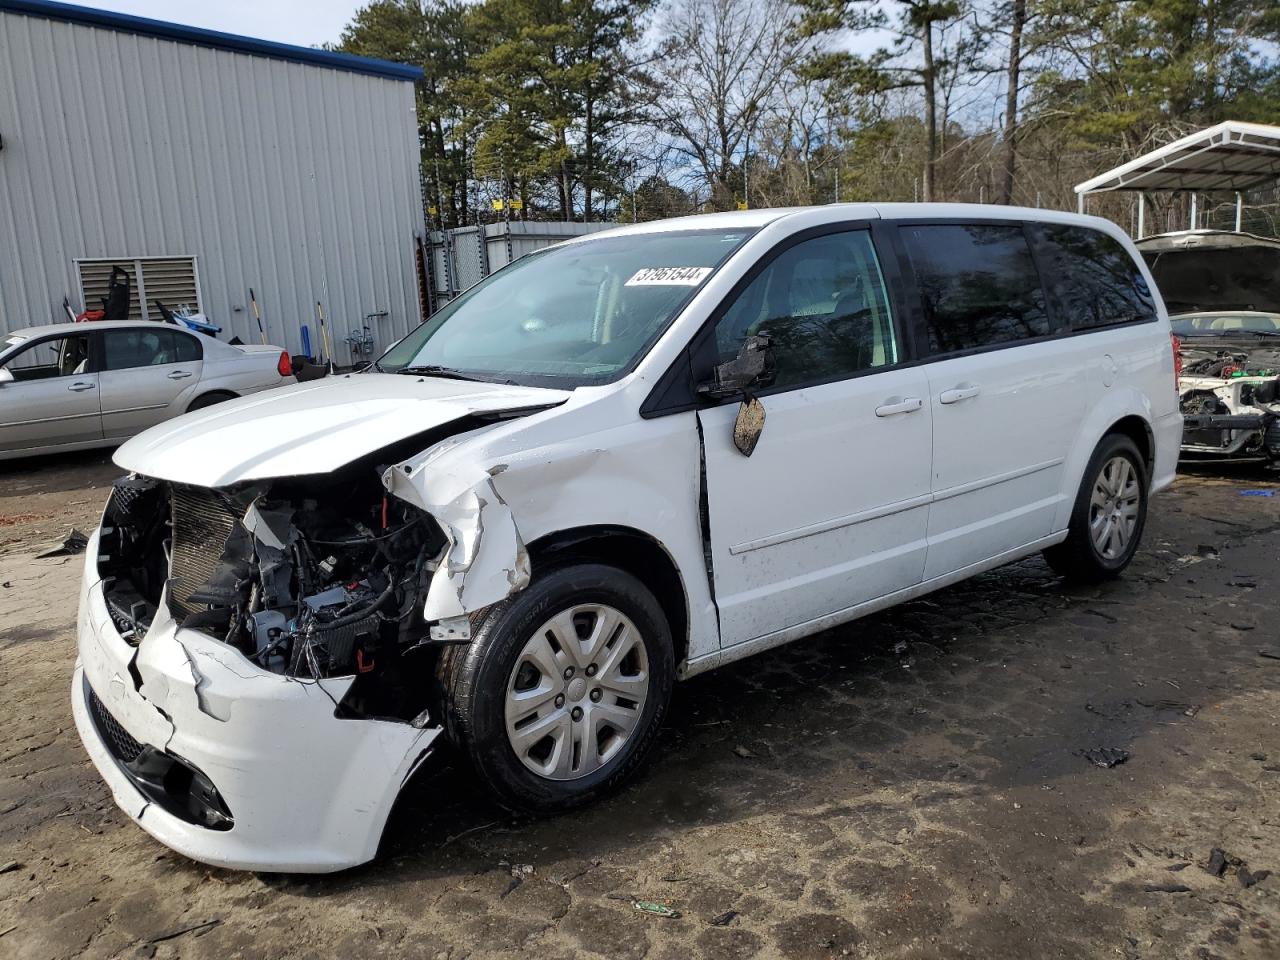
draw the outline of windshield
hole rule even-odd
[[[1280,315],[1268,313],[1229,312],[1219,313],[1188,314],[1171,318],[1171,331],[1180,336],[1185,336],[1257,334],[1280,335]]]
[[[451,302],[394,346],[378,361],[377,368],[388,372],[424,373],[564,388],[610,382],[628,372],[667,327],[673,317],[751,232],[701,230],[592,239],[547,249],[510,264]]]

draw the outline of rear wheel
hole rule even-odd
[[[194,399],[188,406],[188,412],[201,409],[235,398],[235,394],[224,391],[214,391],[202,395]]]
[[[1054,570],[1070,581],[1082,583],[1095,583],[1118,576],[1129,564],[1138,547],[1145,524],[1148,501],[1148,481],[1145,461],[1131,438],[1120,434],[1109,434],[1100,442],[1085,472],[1073,509],[1066,541],[1044,551],[1045,559]]]
[[[586,803],[615,789],[637,768],[652,745],[666,711],[674,678],[673,650],[669,627],[656,599],[642,583],[623,571],[605,565],[583,563],[554,569],[517,594],[487,610],[468,644],[447,650],[440,667],[446,727],[452,740],[507,807],[537,812],[556,812]]]

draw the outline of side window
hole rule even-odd
[[[109,330],[103,331],[104,341],[104,370],[110,371],[173,363],[178,359],[175,332],[157,327],[157,329],[142,328]]]
[[[88,366],[89,338],[87,334],[74,335],[42,340],[24,348],[5,361],[4,366],[16,381],[34,380],[77,375],[86,372]]]
[[[1038,226],[1049,276],[1047,285],[1059,316],[1074,330],[1090,329],[1123,323],[1155,321],[1156,315],[1151,291],[1131,256],[1118,241],[1102,232],[1083,227],[1052,224]]]
[[[722,361],[734,358],[746,336],[767,332],[773,339],[777,364],[777,385],[790,386],[831,380],[897,362],[898,353],[885,286],[869,233],[864,230],[825,235],[804,241],[782,252],[742,291],[716,325],[716,344]]]
[[[175,362],[189,362],[202,360],[202,345],[195,337],[181,332],[173,331],[171,335],[175,344]]]
[[[930,353],[940,354],[1011,343],[1051,333],[1044,294],[1032,254],[1021,226],[989,224],[904,226],[899,230],[915,273],[925,317]]]

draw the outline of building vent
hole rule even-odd
[[[128,274],[130,285],[129,319],[162,320],[154,304],[157,299],[170,309],[189,304],[193,311],[201,310],[195,257],[167,257],[163,258],[133,258],[77,260],[83,310],[101,309],[113,268],[118,266]]]

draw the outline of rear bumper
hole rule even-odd
[[[1156,492],[1169,486],[1175,478],[1183,431],[1183,417],[1181,413],[1176,412],[1156,420],[1152,427],[1155,453],[1152,475],[1151,492]]]
[[[342,698],[351,679],[302,682],[262,670],[228,646],[198,632],[177,627],[167,615],[165,604],[141,645],[132,648],[113,626],[96,576],[97,534],[89,542],[78,624],[79,653],[70,694],[80,740],[123,810],[158,841],[193,859],[218,866],[262,871],[327,872],[357,865],[374,858],[385,822],[400,788],[426,756],[440,729],[386,721],[336,719],[333,702]],[[137,747],[159,762],[141,773],[123,760]],[[230,824],[207,812],[219,807],[230,817]],[[164,775],[171,766],[178,776]]]

